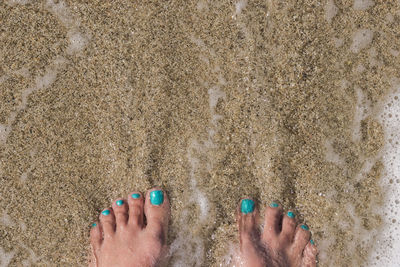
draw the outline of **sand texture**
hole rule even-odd
[[[385,141],[385,130],[377,115],[382,108],[381,104],[400,77],[400,2],[392,0],[359,1],[337,0],[173,1],[136,1],[0,0],[0,246],[1,264],[18,266],[86,266],[89,228],[102,209],[109,206],[111,201],[134,190],[144,191],[153,186],[163,186],[171,199],[172,213],[169,240],[171,246],[169,266],[227,266],[236,243],[235,209],[241,196],[253,196],[262,207],[274,200],[297,212],[300,221],[308,224],[314,239],[321,249],[319,266],[360,266],[368,259],[375,238],[383,228],[381,210],[385,191],[379,186],[385,170],[379,154]]]

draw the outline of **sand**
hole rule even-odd
[[[310,1],[111,1],[9,1],[0,1],[0,186],[0,253],[3,264],[45,266],[84,266],[87,260],[89,227],[102,209],[109,206],[111,201],[134,190],[145,191],[153,186],[163,186],[171,199],[172,215],[169,237],[171,266],[227,266],[238,239],[234,213],[240,197],[253,196],[261,207],[273,201],[295,210],[300,220],[310,226],[313,238],[320,248],[319,266],[359,266],[365,263],[377,237],[384,227],[379,211],[384,204],[384,191],[380,185],[385,170],[379,154],[385,142],[385,131],[377,116],[382,108],[382,101],[393,89],[400,70],[400,5],[398,1]]]

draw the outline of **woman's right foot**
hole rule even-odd
[[[265,211],[265,220],[263,234],[258,231],[258,220],[259,214],[253,200],[249,199],[242,199],[239,205],[237,213],[237,218],[239,230],[241,259],[243,266],[249,266],[254,267],[263,266],[284,267],[288,266],[293,267],[316,267],[316,262],[317,248],[312,240],[310,240],[310,231],[306,225],[297,225],[294,213],[290,211],[284,215],[280,206],[273,202]]]

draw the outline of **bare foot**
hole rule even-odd
[[[317,248],[312,240],[310,240],[310,231],[306,225],[297,225],[294,213],[290,212],[283,215],[281,206],[273,202],[265,211],[265,224],[263,234],[258,231],[258,223],[259,213],[252,199],[242,199],[237,210],[237,218],[239,230],[241,259],[244,266],[259,267],[257,266],[290,267],[316,267],[316,262]]]
[[[158,188],[154,188],[148,191],[144,200],[142,195],[138,192],[134,192],[129,195],[127,199],[119,199],[115,200],[110,208],[103,210],[100,216],[100,222],[93,224],[90,234],[90,239],[92,250],[92,255],[90,263],[91,267],[111,266],[116,267],[133,267],[139,266],[141,267],[154,266],[160,262],[166,250],[167,229],[170,212],[169,201],[165,193]]]

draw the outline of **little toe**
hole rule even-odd
[[[303,253],[302,267],[315,267],[317,262],[317,257],[316,259],[318,252],[317,248],[315,245],[313,240],[310,240],[310,241],[306,246]]]
[[[282,211],[281,206],[274,202],[272,203],[271,203],[269,207],[266,208],[265,213],[265,222],[263,235],[264,239],[267,239],[271,237],[276,237],[280,232],[280,226],[282,218]]]
[[[303,252],[303,251],[310,239],[311,234],[310,233],[308,226],[307,226],[303,224],[299,226],[298,226],[294,237],[294,241],[292,245],[292,250],[294,254],[294,255],[298,255],[301,256]]]
[[[144,224],[144,202],[142,194],[138,192],[133,192],[128,196],[129,214],[129,224],[132,226],[142,228]]]
[[[239,236],[241,247],[242,249],[243,244],[252,243],[254,240],[254,236],[256,232],[256,221],[258,213],[258,209],[255,206],[255,201],[249,198],[246,198],[241,200],[238,206],[237,211],[237,220],[239,231]]]
[[[152,189],[147,192],[145,201],[144,210],[147,222],[146,231],[152,234],[161,238],[163,243],[166,241],[168,224],[170,213],[170,206],[168,198],[165,192],[158,187]]]
[[[90,231],[90,243],[94,253],[96,253],[100,248],[102,241],[102,231],[101,227],[98,222],[96,222],[92,224],[92,227]]]
[[[115,232],[115,218],[114,213],[112,208],[108,208],[108,209],[103,210],[100,215],[100,219],[101,225],[103,230],[104,238],[105,239],[109,238],[113,236]]]
[[[112,207],[115,215],[116,223],[116,228],[117,230],[122,227],[126,226],[128,219],[128,206],[125,200],[121,198],[119,198],[113,202]]]
[[[295,215],[292,211],[288,211],[286,215],[283,216],[282,225],[282,230],[280,236],[281,240],[285,242],[292,242],[295,234],[296,228],[296,224]]]

